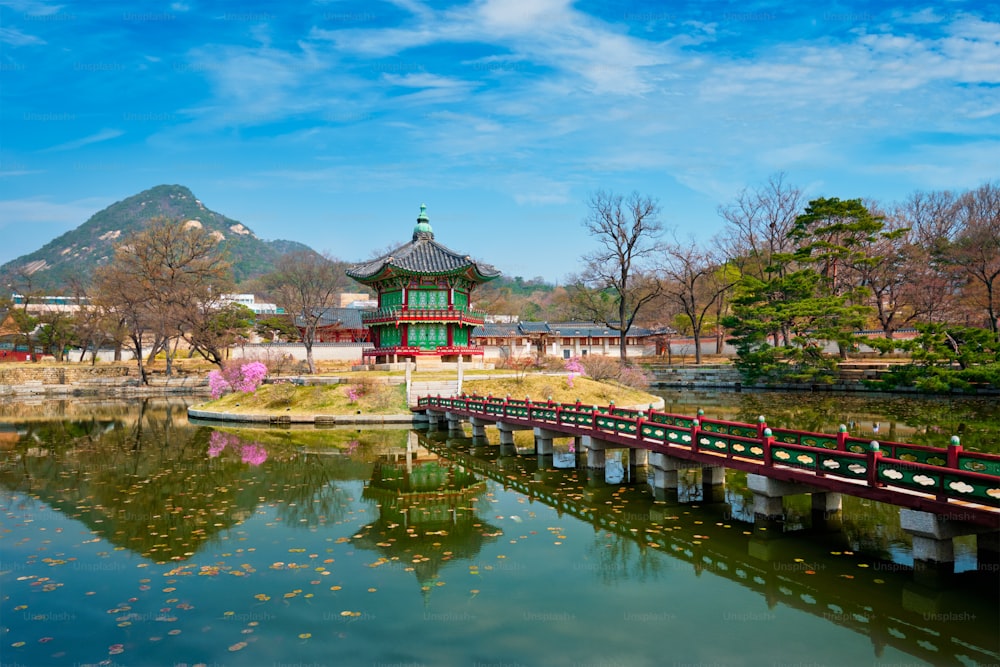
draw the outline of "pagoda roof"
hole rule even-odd
[[[413,232],[412,240],[375,259],[353,265],[347,271],[348,276],[362,283],[371,283],[396,275],[463,275],[470,280],[484,282],[500,276],[500,272],[491,265],[472,260],[470,256],[452,250],[434,240],[434,235],[426,215],[426,207],[422,205],[418,222]]]

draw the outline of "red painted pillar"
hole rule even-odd
[[[761,438],[761,443],[763,451],[763,464],[767,469],[773,466],[772,456],[772,446],[774,442],[774,438],[771,429],[767,428],[764,428]]]
[[[883,455],[878,441],[871,441],[867,454],[867,481],[869,486],[874,487],[879,487],[884,486],[884,483],[880,482],[878,478],[878,461]]]
[[[963,450],[961,445],[959,436],[951,436],[949,447],[947,449],[947,467],[953,469],[958,469],[958,460],[959,456]]]

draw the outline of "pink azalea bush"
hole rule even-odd
[[[209,441],[208,456],[212,458],[218,457],[227,446],[234,443],[237,439],[232,435],[216,431],[214,431],[210,434]]]
[[[209,375],[209,385],[212,398],[216,399],[229,392],[238,391],[245,393],[252,393],[259,387],[268,373],[267,367],[264,363],[258,361],[236,365],[226,365],[222,371],[212,371]]]
[[[267,460],[268,455],[264,446],[257,442],[245,443],[235,435],[214,431],[210,435],[209,440],[208,457],[213,458],[220,456],[225,449],[230,448],[239,451],[242,462],[256,466],[260,465]]]
[[[266,461],[267,457],[266,449],[258,443],[249,443],[241,446],[240,454],[242,462],[257,466]]]
[[[575,356],[568,359],[565,363],[565,368],[569,373],[567,377],[567,386],[571,389],[574,385],[575,376],[587,374],[579,357]]]

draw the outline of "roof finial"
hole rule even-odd
[[[419,238],[433,239],[433,231],[426,213],[426,204],[421,204],[420,209],[420,213],[417,219],[417,224],[414,229],[413,236],[413,240],[417,240]]]

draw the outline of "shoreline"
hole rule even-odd
[[[419,413],[378,415],[372,414],[337,415],[321,414],[284,414],[280,413],[266,414],[235,413],[205,410],[189,407],[187,411],[189,419],[194,419],[222,423],[287,425],[298,424],[311,424],[317,426],[356,425],[405,424],[423,423],[428,421],[425,415]]]

